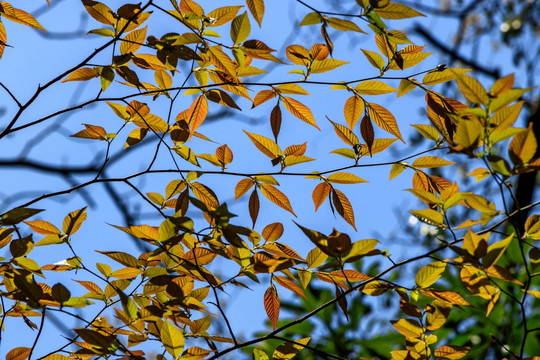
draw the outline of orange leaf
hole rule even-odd
[[[278,222],[267,225],[263,230],[262,233],[263,238],[267,241],[270,242],[278,240],[282,235],[284,231],[283,225]]]
[[[256,95],[253,101],[253,105],[252,108],[258,106],[267,101],[277,96],[276,92],[272,90],[262,90]]]
[[[6,356],[5,360],[26,360],[30,354],[31,353],[31,349],[26,347],[16,347],[18,348],[14,348],[8,352],[5,356]]]
[[[280,207],[290,212],[296,217],[296,215],[294,212],[287,196],[275,187],[269,184],[260,184],[260,188],[263,195],[268,199]]]
[[[446,345],[445,345],[438,348],[434,351],[434,355],[441,358],[448,359],[460,359],[465,356],[468,352],[470,348],[466,346]]]
[[[334,122],[327,117],[330,122],[334,125],[334,129],[337,135],[347,144],[351,146],[359,145],[359,141],[357,136],[348,128],[340,124]]]
[[[271,286],[266,291],[264,295],[264,306],[268,317],[272,324],[274,330],[275,330],[279,315],[279,307],[280,307],[278,294],[275,288]]]
[[[82,0],[83,4],[88,12],[94,19],[103,24],[108,25],[114,26],[116,20],[114,19],[112,10],[106,5],[102,3],[96,1],[88,0]]]
[[[209,210],[216,210],[219,206],[219,202],[214,192],[208,187],[201,183],[195,182],[191,183],[191,187],[193,194],[207,206]]]
[[[368,106],[368,110],[370,118],[382,129],[394,135],[398,138],[404,143],[406,143],[401,136],[396,120],[392,114],[385,108],[377,104],[371,103]]]
[[[74,71],[65,79],[61,82],[76,81],[86,81],[88,80],[99,76],[99,74],[95,69],[91,68],[81,68]]]
[[[40,234],[45,235],[57,235],[61,234],[60,230],[58,229],[52,224],[46,221],[41,220],[38,220],[34,221],[24,221],[24,223],[30,226],[32,230]]]
[[[86,124],[82,124],[87,128],[84,130],[80,131],[75,134],[69,136],[71,137],[75,137],[79,138],[92,139],[105,140],[106,136],[106,132],[104,128],[100,126]]]
[[[349,201],[347,197],[340,191],[336,189],[333,189],[332,196],[333,203],[336,210],[344,219],[346,221],[356,230],[354,214],[352,206]]]
[[[337,172],[328,176],[328,180],[330,183],[345,184],[355,184],[368,182],[354,174],[345,172]]]
[[[317,185],[314,190],[312,194],[312,198],[315,206],[315,211],[319,210],[318,209],[326,199],[329,195],[331,191],[331,186],[327,183],[326,182],[322,182]]]
[[[254,183],[251,178],[246,178],[241,180],[237,183],[237,184],[235,188],[235,200],[244,195],[254,184]]]
[[[208,105],[207,100],[205,96],[201,95],[193,102],[187,112],[187,117],[186,121],[188,122],[190,130],[190,134],[193,134],[195,131],[202,123],[205,119],[208,113]]]
[[[320,130],[316,123],[312,113],[310,109],[303,104],[296,100],[289,97],[281,97],[286,109],[293,115],[303,121],[315,127]]]
[[[273,278],[278,284],[290,290],[303,297],[303,298],[307,300],[309,299],[305,296],[304,292],[300,286],[288,278],[281,276],[276,275]]]
[[[231,163],[233,159],[233,154],[229,147],[226,144],[221,146],[216,149],[216,156],[219,161],[224,165]]]

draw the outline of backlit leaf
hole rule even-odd
[[[418,287],[425,288],[430,286],[434,283],[440,278],[446,267],[446,262],[438,261],[433,263],[426,265],[419,270],[415,277],[415,281]]]
[[[87,207],[85,207],[78,210],[76,210],[70,213],[64,218],[62,228],[64,233],[70,236],[77,232],[87,217],[86,211]]]
[[[256,189],[254,189],[250,196],[248,204],[248,208],[250,216],[252,220],[253,227],[254,227],[257,219],[260,208],[260,205],[258,193]]]
[[[282,155],[282,151],[276,143],[270,139],[263,136],[252,133],[246,132],[248,131],[243,130],[258,149],[265,155],[272,159],[278,158]]]
[[[68,77],[63,80],[62,81],[62,82],[75,81],[84,81],[97,77],[99,77],[99,73],[93,68],[79,68],[72,72]]]
[[[489,92],[492,96],[497,97],[502,94],[503,94],[508,91],[513,87],[514,83],[514,74],[510,74],[510,75],[497,79],[492,86]]]
[[[341,66],[350,63],[348,62],[335,59],[330,59],[329,58],[322,60],[318,61],[314,61],[311,66],[311,73],[321,73],[329,71]]]
[[[331,27],[341,31],[353,31],[362,33],[367,34],[367,33],[362,30],[353,22],[348,20],[340,19],[332,17],[329,17],[327,20],[328,25],[332,26]]]
[[[71,137],[75,137],[79,138],[90,139],[105,140],[107,135],[105,130],[103,127],[94,125],[86,124],[82,124],[87,128],[75,134],[69,136]]]
[[[361,97],[357,96],[350,96],[346,101],[344,107],[344,113],[349,129],[353,129],[364,111],[365,104]]]
[[[114,19],[112,10],[106,5],[102,3],[96,1],[88,0],[82,0],[83,4],[88,12],[94,19],[103,24],[108,25],[114,26],[116,20]]]
[[[318,209],[330,194],[332,188],[331,187],[328,183],[324,182],[322,182],[317,185],[313,191],[312,196],[313,201],[315,206],[315,211],[319,210]]]
[[[377,95],[390,93],[398,91],[394,88],[381,81],[367,80],[369,81],[364,81],[359,83],[355,88],[359,94],[366,95]]]
[[[435,349],[434,354],[437,358],[438,357],[445,359],[460,359],[467,355],[468,352],[470,348],[466,346],[446,345],[445,345]]]
[[[247,178],[240,180],[237,184],[235,188],[235,200],[236,200],[245,194],[254,184],[254,183],[250,178]]]
[[[246,3],[252,15],[257,22],[260,28],[263,19],[265,8],[264,4],[264,0],[246,0]]]
[[[247,12],[245,12],[235,18],[234,19],[231,24],[231,32],[230,30],[232,40],[235,44],[239,44],[245,41],[251,32],[251,28],[248,16],[247,17]]]
[[[25,224],[29,225],[32,230],[40,234],[45,235],[56,235],[61,234],[60,230],[59,230],[52,224],[46,221],[41,220],[38,220],[34,221],[24,221]]]
[[[332,183],[343,184],[352,184],[363,183],[368,182],[354,174],[345,172],[336,172],[328,176],[328,182]]]
[[[385,108],[377,104],[371,103],[368,106],[368,110],[370,118],[382,129],[394,135],[404,143],[406,143],[401,136],[396,120],[392,114]]]
[[[332,194],[332,199],[334,206],[336,210],[344,219],[346,221],[356,230],[355,222],[354,213],[352,206],[346,195],[337,189],[333,189]]]
[[[320,130],[316,123],[312,113],[310,109],[303,104],[296,100],[289,97],[282,97],[283,104],[284,104],[286,109],[293,115],[303,121],[315,127]]]
[[[419,158],[418,158],[414,161],[412,165],[413,167],[422,168],[433,168],[442,167],[450,165],[455,164],[455,162],[450,161],[434,156],[424,156]]]
[[[423,210],[410,210],[410,213],[416,217],[421,221],[426,223],[430,225],[433,225],[439,227],[445,227],[444,223],[444,219],[442,214],[434,210],[430,209],[425,209]]]
[[[242,6],[224,6],[226,7],[221,7],[211,11],[207,15],[208,18],[213,19],[206,25],[209,27],[215,27],[223,25],[232,20],[233,20],[236,15]]]
[[[296,215],[294,212],[287,196],[279,190],[273,186],[269,184],[260,184],[261,191],[264,196],[275,204],[291,213],[296,217]]]
[[[273,278],[278,284],[290,290],[308,300],[304,293],[304,292],[300,286],[288,278],[281,276],[276,275]]]
[[[144,43],[146,38],[147,26],[145,27],[131,32],[126,35],[122,40],[123,40],[120,45],[120,53],[122,54],[135,53]]]
[[[361,49],[367,59],[373,66],[382,71],[383,70],[385,66],[385,62],[381,55],[375,52],[367,50]]]
[[[7,19],[11,21],[31,27],[35,29],[41,30],[47,32],[34,17],[30,14],[22,10],[12,7],[9,3],[5,2],[0,2],[0,9],[3,16]]]
[[[268,225],[263,229],[262,234],[263,237],[266,241],[271,242],[278,240],[282,235],[284,230],[283,225],[280,223],[276,222]]]
[[[378,16],[385,19],[401,19],[414,17],[421,16],[425,16],[425,15],[405,5],[391,2],[387,6],[380,8],[376,8],[375,11]]]
[[[272,359],[279,360],[287,360],[293,358],[296,354],[302,350],[309,341],[311,337],[306,337],[306,338],[295,340],[292,342],[287,341],[277,347],[272,356]]]
[[[393,327],[399,332],[403,335],[408,338],[417,338],[421,336],[424,332],[421,325],[415,320],[411,319],[401,319],[397,321],[390,321]]]
[[[442,83],[450,81],[463,74],[470,71],[469,69],[446,68],[441,71],[436,70],[436,71],[429,72],[423,77],[422,84],[427,86],[431,86]]]
[[[272,325],[274,330],[275,330],[279,315],[279,307],[280,309],[279,298],[277,292],[275,288],[271,286],[266,291],[264,295],[264,306],[268,317]]]
[[[16,347],[6,353],[6,360],[26,360],[30,354],[31,354],[32,350],[31,348],[23,347]]]
[[[357,136],[348,128],[344,126],[334,122],[332,120],[328,119],[334,126],[334,129],[337,135],[347,144],[353,146],[359,144],[359,141]]]
[[[518,165],[523,164],[527,164],[534,156],[537,149],[537,142],[532,126],[532,122],[531,122],[526,132],[522,132],[518,134],[514,137],[510,143],[509,148],[509,154],[511,159],[514,164]]]
[[[480,104],[485,104],[486,91],[483,87],[480,82],[473,78],[464,74],[463,76],[457,77],[457,83],[460,89],[463,93],[466,98],[473,103]]]
[[[175,358],[180,356],[184,348],[184,337],[181,331],[176,327],[170,323],[166,319],[162,325],[160,329],[160,338],[167,352]]]

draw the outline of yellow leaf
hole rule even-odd
[[[282,84],[278,86],[279,93],[284,94],[308,95],[310,95],[307,91],[297,84]]]
[[[381,55],[375,52],[367,50],[361,49],[367,59],[373,66],[382,71],[383,70],[385,66],[385,62]]]
[[[132,122],[139,127],[143,129],[154,130],[152,131],[164,133],[168,131],[168,125],[163,119],[156,115],[152,114],[147,114],[143,115],[137,114],[132,118]]]
[[[328,255],[323,252],[319,247],[316,247],[309,251],[309,252],[306,258],[308,268],[315,268],[320,266],[325,262],[328,257]]]
[[[165,320],[162,325],[160,329],[160,337],[161,341],[165,348],[167,352],[175,358],[179,358],[182,353],[184,346],[184,337],[181,331],[176,327]]]
[[[401,319],[397,321],[390,321],[393,327],[399,332],[403,335],[408,338],[417,338],[421,336],[424,332],[422,327],[416,320],[410,319]]]
[[[264,306],[268,317],[272,324],[274,330],[275,330],[279,315],[279,307],[280,309],[279,298],[277,292],[275,288],[271,286],[266,291],[264,295]]]
[[[475,79],[467,75],[457,76],[457,83],[460,89],[466,98],[473,103],[477,104],[481,104],[485,105],[485,102],[487,98],[487,93],[483,86]]]
[[[434,156],[424,156],[419,158],[418,158],[414,161],[412,165],[413,167],[422,168],[433,168],[442,167],[450,165],[455,164],[455,162],[450,161]]]
[[[374,139],[371,148],[371,154],[369,151],[367,144],[362,144],[360,149],[359,151],[360,155],[364,156],[369,154],[372,155],[382,152],[395,142],[398,140],[394,138],[392,139],[381,138],[377,139]]]
[[[296,217],[296,215],[294,212],[287,196],[279,190],[273,186],[269,184],[260,184],[261,191],[264,196],[275,204],[291,213]]]
[[[77,232],[84,221],[86,220],[87,216],[86,212],[87,206],[82,208],[74,211],[70,213],[64,218],[62,227],[63,231],[66,235],[70,236]]]
[[[450,81],[463,74],[470,71],[470,69],[447,68],[440,71],[436,70],[428,73],[423,77],[422,83],[423,85],[430,86]]]
[[[257,22],[260,28],[263,18],[265,9],[264,0],[246,0],[246,3],[252,15]]]
[[[129,33],[122,39],[120,46],[120,50],[121,54],[135,53],[144,43],[146,38],[147,26],[143,28]]]
[[[84,81],[97,77],[99,77],[99,73],[94,69],[92,68],[81,68],[74,71],[65,79],[61,82],[76,81]]]
[[[309,341],[311,337],[306,337],[306,338],[295,340],[292,342],[287,341],[277,347],[272,356],[272,360],[287,360],[293,358],[296,354],[302,350]]]
[[[4,25],[0,22],[0,59],[1,59],[7,43],[7,38],[5,29]]]
[[[83,4],[88,12],[94,19],[103,24],[113,26],[117,21],[114,19],[112,10],[106,5],[102,3],[96,1],[88,0],[82,0]]]
[[[221,7],[214,10],[208,13],[206,16],[212,20],[207,24],[207,27],[217,27],[223,25],[232,20],[233,20],[236,15],[242,6],[224,6],[226,7]]]
[[[344,126],[334,122],[327,117],[328,120],[334,125],[334,129],[337,135],[347,144],[353,146],[358,145],[359,143],[358,137],[348,128]]]
[[[251,28],[248,16],[247,17],[247,12],[245,12],[233,19],[231,26],[230,35],[231,33],[231,38],[234,44],[239,44],[245,41],[251,32]]]
[[[26,224],[34,231],[40,234],[45,235],[57,235],[61,234],[60,230],[58,229],[52,224],[46,221],[41,220],[37,220],[35,221],[22,221]]]
[[[394,163],[391,168],[389,179],[390,180],[396,177],[407,168],[406,167],[400,163]]]
[[[264,154],[270,158],[273,159],[280,157],[282,154],[280,147],[272,140],[261,135],[250,133],[244,130],[243,130],[258,149]]]
[[[297,65],[308,65],[310,62],[310,57],[309,53],[307,49],[300,45],[289,45],[286,49],[286,55],[290,61]]]
[[[530,121],[527,131],[521,132],[514,137],[510,143],[509,148],[509,154],[512,161],[515,165],[519,165],[526,164],[530,162],[534,156],[537,149],[537,142],[532,126],[534,124]]]
[[[369,81],[364,81],[359,83],[356,87],[357,92],[363,95],[377,95],[391,93],[398,90],[390,86],[383,82],[379,81],[367,80]]]
[[[338,67],[350,63],[348,62],[335,59],[327,59],[329,58],[322,60],[318,61],[318,60],[314,61],[311,65],[311,73],[321,73],[329,71],[334,69]]]
[[[377,104],[371,103],[368,106],[368,110],[370,118],[382,129],[394,135],[404,143],[406,143],[401,136],[396,120],[392,114],[385,108]]]
[[[443,215],[435,210],[429,209],[425,209],[421,210],[411,210],[409,211],[412,215],[416,217],[421,221],[434,226],[438,227],[445,228]]]
[[[425,288],[430,286],[434,283],[440,278],[446,267],[446,262],[438,261],[433,263],[426,265],[419,270],[415,277],[415,281],[418,287]]]
[[[511,74],[507,76],[502,78],[497,79],[490,89],[490,92],[491,96],[496,97],[503,94],[508,91],[513,87],[514,83],[514,74]]]
[[[408,6],[401,4],[391,2],[387,6],[380,8],[375,8],[375,13],[380,17],[386,19],[401,19],[414,17],[421,16],[425,16],[425,15],[413,9]]]
[[[327,22],[331,27],[341,31],[353,31],[362,33],[367,34],[367,33],[362,30],[353,22],[348,20],[340,19],[332,17],[330,17],[326,19]]]
[[[345,172],[337,172],[328,176],[328,180],[330,183],[345,184],[352,184],[363,183],[368,182],[354,174]]]
[[[124,149],[137,144],[141,141],[143,140],[147,133],[147,129],[142,128],[139,128],[132,130],[128,136],[128,137],[124,146]]]
[[[222,51],[221,46],[213,46],[208,48],[208,53],[210,56],[211,63],[219,69],[231,77],[235,81],[239,81],[236,74],[236,66],[227,54]]]
[[[277,96],[277,93],[273,90],[262,90],[256,95],[253,101],[253,104],[252,108],[258,106],[267,101]]]
[[[5,18],[14,22],[21,24],[40,30],[47,32],[32,15],[22,10],[14,8],[7,2],[0,2],[0,13],[2,13]]]

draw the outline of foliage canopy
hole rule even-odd
[[[277,25],[265,21],[270,1],[250,0],[217,4],[187,0],[153,0],[114,7],[98,1],[82,0],[81,6],[92,19],[87,36],[102,39],[102,44],[73,66],[55,75],[23,101],[16,90],[0,82],[4,102],[12,102],[15,110],[7,122],[1,121],[0,141],[21,134],[24,143],[33,143],[23,135],[33,130],[55,132],[46,126],[54,119],[96,107],[109,108],[108,119],[90,118],[75,131],[62,137],[81,139],[65,146],[82,147],[89,143],[101,152],[91,166],[49,166],[15,158],[12,165],[65,175],[71,185],[0,209],[0,330],[6,334],[22,324],[35,330],[35,337],[13,346],[0,338],[6,359],[213,359],[243,355],[255,359],[328,358],[341,359],[338,337],[330,350],[310,336],[317,316],[329,327],[358,330],[364,320],[359,312],[367,303],[388,302],[395,311],[389,319],[382,313],[384,335],[372,333],[353,354],[355,358],[430,359],[481,358],[493,347],[502,348],[508,359],[534,359],[538,353],[540,285],[538,281],[540,216],[532,214],[521,227],[514,219],[540,203],[517,204],[512,183],[517,176],[540,170],[536,137],[531,124],[521,128],[517,124],[528,88],[515,88],[514,74],[500,77],[487,87],[466,69],[441,65],[425,69],[422,64],[432,53],[393,27],[399,20],[427,16],[412,6],[388,0],[352,0],[349,14],[326,11],[299,0],[305,11],[297,26],[316,29],[310,42],[275,44],[257,39],[252,32],[268,38]],[[408,203],[410,217],[426,224],[431,235],[419,255],[401,258],[391,255],[389,239],[356,239],[360,223],[354,211],[363,205],[351,201],[351,194],[362,189],[373,167],[388,169],[389,179],[410,177],[409,196],[420,201]],[[102,184],[125,215],[126,224],[112,226],[131,237],[139,250],[95,249],[103,259],[96,263],[77,245],[79,232],[95,214],[86,206],[65,211],[62,222],[55,221],[39,204],[74,193],[87,194],[92,209],[92,189]],[[262,306],[272,329],[248,339],[241,339],[227,317],[223,298],[234,288],[241,292],[263,286]],[[480,318],[497,324],[508,303],[514,307],[514,325],[507,338],[492,337],[492,344],[475,353],[474,333],[452,327],[457,318]],[[22,44],[12,44],[3,22],[14,22],[42,32],[47,31],[32,14],[7,2],[0,2],[0,57],[15,57]],[[213,114],[229,116],[251,108],[267,108],[264,127],[209,136]],[[73,83],[85,83],[95,95],[28,121],[32,106],[52,88],[65,95],[74,89]],[[305,225],[314,214],[290,199],[290,178],[309,188],[315,213],[326,206],[336,215],[331,233]],[[414,93],[425,97],[425,117],[397,119],[383,99],[396,96],[399,103]],[[341,118],[311,111],[317,98],[312,91],[342,92],[343,102],[324,104],[328,108],[343,108]],[[111,177],[117,160],[134,154],[151,154],[145,169]],[[151,221],[136,223],[122,205],[122,196],[137,196],[154,215]],[[78,323],[53,350],[40,344],[62,334],[51,331],[55,317],[73,317]],[[343,33],[373,40],[374,48],[351,49],[348,60],[335,58],[344,54],[337,39]],[[332,145],[328,157],[313,159],[310,137],[319,132],[327,133]],[[147,190],[138,180],[167,175],[167,184]],[[376,160],[399,146],[415,151],[408,156],[391,155],[389,162]],[[56,263],[45,249],[67,248],[69,258]],[[418,145],[406,145],[407,125],[425,140]],[[364,62],[360,79],[342,70],[355,65],[359,56]],[[305,256],[291,234],[302,234],[311,244]],[[450,98],[439,85],[455,82],[461,94]],[[260,222],[261,206],[276,214],[272,223]],[[285,122],[300,120],[301,134],[289,134]],[[246,201],[240,217],[228,210],[234,201]],[[471,185],[471,181],[496,184],[496,193]],[[235,179],[233,188],[205,179]],[[123,184],[131,195],[120,195],[114,184]],[[462,177],[458,171],[470,165],[475,167]],[[239,152],[249,163],[235,162]],[[82,181],[77,172],[92,175]],[[160,167],[164,158],[172,167]]]

